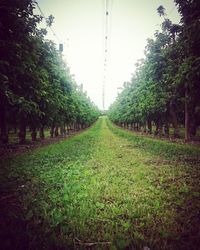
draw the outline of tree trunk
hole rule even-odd
[[[148,132],[150,134],[152,134],[152,123],[150,119],[147,120]]]
[[[74,123],[71,123],[70,126],[70,134],[74,129]]]
[[[53,124],[50,129],[50,137],[53,138],[54,134],[54,128],[55,128],[54,124]]]
[[[67,129],[67,135],[69,135],[70,131],[70,125],[68,124],[66,125]]]
[[[19,139],[19,143],[21,144],[25,143],[26,137],[26,118],[24,114],[22,114],[20,115],[19,124],[19,135],[18,133]]]
[[[64,122],[63,127],[63,134],[66,135],[66,124]]]
[[[15,125],[13,129],[15,135],[16,133],[17,135],[17,126]]]
[[[146,133],[147,131],[146,126],[146,122],[144,122],[143,128],[143,132]]]
[[[55,136],[57,137],[59,134],[58,130],[58,126],[56,126],[55,129]]]
[[[155,120],[156,127],[155,134],[156,135],[161,136],[162,134],[161,120],[159,117],[156,122]]]
[[[163,135],[167,137],[168,139],[169,135],[169,124],[170,123],[166,122],[163,127]]]
[[[0,127],[1,131],[0,138],[1,142],[4,144],[8,143],[8,135],[6,120],[6,113],[5,106],[1,106],[0,111]]]
[[[37,137],[37,132],[35,127],[33,127],[32,130],[31,134],[32,140],[32,141],[36,141]]]
[[[61,125],[60,130],[60,135],[62,135],[63,137],[64,133],[64,129],[63,125]]]
[[[73,125],[72,129],[74,133],[75,130],[76,132],[76,122],[74,122]]]
[[[192,121],[191,119],[190,128],[190,136],[193,140],[195,138],[197,129],[197,125],[195,119],[195,117],[193,117]]]
[[[132,121],[131,126],[131,130],[135,129],[134,128],[134,123]]]
[[[189,131],[190,135],[190,139],[193,139],[191,140],[195,139],[196,134],[198,125],[197,124],[197,120],[198,114],[196,114],[195,109],[196,106],[194,104],[192,108],[191,106],[190,113],[190,123],[189,128],[190,126]]]
[[[44,140],[45,137],[44,132],[44,126],[42,125],[39,130],[39,135],[41,140]]]
[[[185,91],[185,141],[190,141],[190,130],[189,115],[189,111],[188,102],[188,98],[189,92],[188,94],[188,89],[186,86]]]
[[[174,130],[174,136],[175,138],[179,138],[180,137],[179,130],[178,122],[176,114],[174,107],[174,105],[173,101],[170,101],[170,114],[172,119],[172,123]]]

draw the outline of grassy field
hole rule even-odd
[[[104,117],[98,120],[91,128],[84,132],[67,140],[35,150],[4,161],[0,163],[0,186],[1,190],[0,207],[1,211],[0,216],[1,224],[0,233],[2,249],[143,249],[147,247],[151,249],[199,249],[200,243],[200,188],[199,184],[200,174],[200,150],[197,146],[177,144],[144,137],[116,127]]]

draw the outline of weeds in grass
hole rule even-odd
[[[200,209],[198,180],[200,176],[198,161],[199,149],[193,146],[177,145],[138,136],[113,126],[106,118],[102,118],[90,129],[68,140],[57,143],[5,161],[0,165],[2,197],[0,201],[0,207],[4,216],[4,226],[1,230],[1,235],[4,239],[3,246],[8,248],[14,244],[28,249],[85,249],[89,247],[93,249],[142,249],[146,246],[152,249],[195,249],[199,242],[199,219],[198,215]],[[183,160],[183,156],[187,159],[191,159],[195,164],[191,165],[191,161]],[[4,236],[9,232],[9,237]]]

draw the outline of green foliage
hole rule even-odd
[[[176,2],[179,11],[182,16],[181,25],[172,24],[170,20],[166,18],[164,6],[160,6],[157,10],[160,15],[165,17],[163,22],[161,31],[156,31],[154,39],[149,39],[145,51],[145,59],[140,61],[136,64],[137,68],[135,74],[129,83],[124,85],[123,91],[118,95],[117,99],[110,108],[109,113],[110,119],[119,125],[128,126],[137,124],[137,126],[145,128],[148,123],[148,130],[151,131],[151,122],[154,122],[156,126],[156,134],[164,128],[169,128],[170,123],[174,128],[174,136],[178,136],[178,126],[185,125],[186,131],[185,140],[195,137],[197,129],[200,124],[200,115],[199,111],[200,107],[199,95],[200,89],[199,81],[200,57],[199,40],[200,42],[199,18],[200,14],[199,1],[182,1],[177,0]],[[167,136],[170,131],[165,131]]]
[[[2,83],[0,86],[0,100],[1,98],[0,108],[2,115],[0,116],[1,132],[1,138],[6,134],[9,126],[19,127],[21,136],[24,132],[27,125],[33,129],[46,126],[61,127],[73,123],[80,123],[84,126],[89,126],[96,120],[99,115],[98,109],[75,83],[71,75],[68,67],[64,62],[62,56],[56,48],[55,44],[51,41],[45,40],[45,30],[38,30],[37,25],[43,18],[33,14],[36,2],[32,0],[23,1],[3,1],[0,5],[0,19],[1,29],[0,52],[1,56],[0,67],[0,78]],[[49,27],[53,21],[53,16],[49,16],[47,24]],[[15,116],[15,121],[11,118]]]

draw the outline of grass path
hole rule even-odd
[[[69,139],[47,147],[38,149],[31,153],[25,154],[1,163],[0,169],[2,197],[0,203],[4,216],[0,217],[3,223],[0,234],[4,239],[4,245],[8,248],[14,244],[27,249],[70,249],[142,249],[146,246],[152,249],[198,249],[200,236],[199,223],[200,200],[199,179],[200,175],[199,164],[199,157],[200,149],[196,147],[183,145],[177,145],[167,142],[163,142],[138,136],[113,126],[106,118],[100,118],[94,126],[81,134]],[[10,238],[4,235],[9,232]]]

